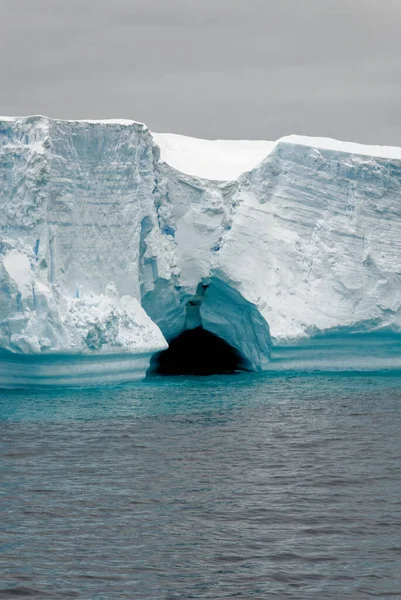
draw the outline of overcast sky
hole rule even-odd
[[[209,138],[273,139],[291,133],[326,136],[369,143],[401,145],[401,0],[0,0],[0,115],[42,114],[64,118],[128,118],[144,122],[155,131],[167,131]]]

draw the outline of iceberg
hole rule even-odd
[[[22,118],[0,117],[0,387],[99,385],[143,379],[148,371],[173,363],[167,354],[174,348],[174,372],[180,372],[179,360],[192,352],[198,363],[207,355],[215,357],[217,372],[227,365],[253,371],[323,371],[401,369],[401,148],[358,145],[322,138],[288,136],[275,142],[200,140],[177,135],[151,133],[145,125],[130,120],[70,121],[34,116]]]

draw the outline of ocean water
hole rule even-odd
[[[144,383],[111,389],[32,392],[0,392],[0,598],[159,599],[223,598],[292,599],[401,598],[401,376],[316,375],[295,377],[240,374],[228,376],[151,378]]]

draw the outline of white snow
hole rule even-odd
[[[212,180],[227,181],[237,179],[241,173],[250,170],[263,160],[274,146],[274,142],[255,140],[213,140],[199,139],[176,134],[152,132],[152,136],[161,151],[161,159],[178,170],[186,174]]]
[[[287,136],[275,141],[251,140],[213,140],[199,139],[176,134],[152,132],[152,136],[161,151],[161,159],[183,173],[202,178],[219,181],[227,181],[237,179],[241,174],[254,168],[279,144],[287,143],[352,154],[385,158],[401,159],[401,148],[396,147],[367,145],[356,143],[340,141],[328,138],[321,138],[296,135]]]
[[[401,149],[340,142],[323,138],[289,136],[275,142],[199,140],[171,134],[151,134],[143,124],[128,120],[70,121],[40,117],[0,118],[0,387],[28,385],[90,385],[144,378],[151,357],[184,329],[198,323],[236,347],[253,369],[401,369]],[[195,322],[186,307],[197,305]]]

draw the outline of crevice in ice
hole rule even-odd
[[[140,232],[140,244],[139,251],[140,261],[139,278],[142,297],[149,289],[153,289],[155,280],[158,276],[157,269],[157,263],[155,258],[146,256],[147,245],[146,238],[153,228],[152,220],[149,216],[145,216],[141,221]]]

